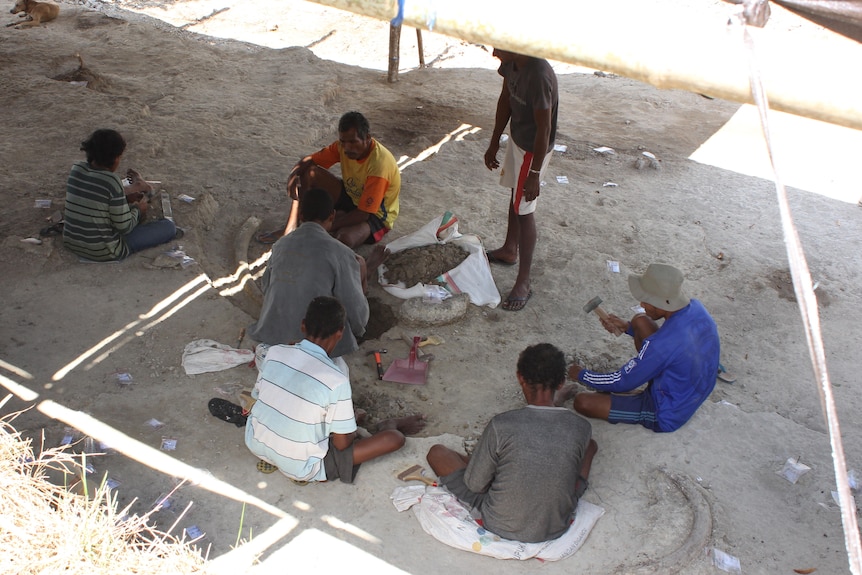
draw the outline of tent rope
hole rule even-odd
[[[761,124],[774,176],[783,232],[795,294],[800,309],[808,346],[821,403],[828,428],[845,540],[850,569],[853,575],[862,575],[862,549],[857,521],[855,501],[850,490],[842,439],[832,387],[828,374],[817,303],[807,262],[791,213],[785,187],[781,181],[770,134],[768,118],[769,106],[756,53],[754,38],[749,32],[748,24],[759,25],[746,19],[746,15],[760,12],[757,7],[766,4],[766,0],[744,0],[745,9],[738,14],[742,26],[745,45],[749,60],[750,85],[753,99],[758,109]]]

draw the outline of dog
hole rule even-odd
[[[16,26],[16,28],[21,28],[37,26],[41,23],[53,20],[58,16],[60,7],[56,4],[45,2],[39,2],[35,0],[17,0],[15,5],[10,11],[11,15],[20,13],[19,17],[25,17],[28,19]]]

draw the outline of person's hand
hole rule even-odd
[[[628,329],[629,323],[613,314],[608,314],[607,318],[600,318],[602,326],[609,332],[615,335],[625,333]]]
[[[128,186],[124,186],[124,191],[127,196],[136,193],[140,193],[148,196],[153,190],[153,186],[146,182],[141,174],[135,170],[130,168],[126,171],[126,176],[132,183]]]
[[[524,201],[533,201],[540,195],[540,175],[531,171],[526,178],[524,188]]]
[[[141,199],[133,204],[134,206],[138,207],[142,217],[146,214],[149,206],[149,200],[147,196],[143,195]]]
[[[493,138],[489,146],[484,155],[484,164],[489,170],[493,170],[499,167],[499,162],[496,157],[499,149],[499,141],[493,141]]]
[[[568,379],[573,381],[577,381],[579,373],[583,368],[575,362],[569,365],[567,372]]]

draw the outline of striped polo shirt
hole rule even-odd
[[[93,168],[87,161],[74,163],[69,176],[65,204],[63,242],[66,247],[77,255],[96,261],[108,261],[121,259],[129,255],[129,250],[122,236],[132,231],[139,221],[141,211],[136,207],[130,207],[123,192],[123,187],[119,176],[111,171]]]
[[[245,437],[246,445],[254,454],[276,466],[287,476],[301,481],[324,481],[326,477],[322,461],[328,451],[330,434],[348,434],[356,431],[356,427],[349,379],[320,346],[306,340],[294,345],[277,345],[269,348],[260,374],[252,394],[257,400],[253,406],[247,423]]]

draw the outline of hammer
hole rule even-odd
[[[381,360],[380,353],[387,353],[387,349],[379,349],[367,352],[366,356],[373,354],[375,359],[378,376],[378,380],[383,380],[384,372]]]
[[[584,305],[583,310],[586,313],[594,312],[602,319],[608,319],[609,315],[599,306],[603,301],[598,295],[590,300]],[[615,336],[619,336],[623,333],[614,325],[613,332]]]

